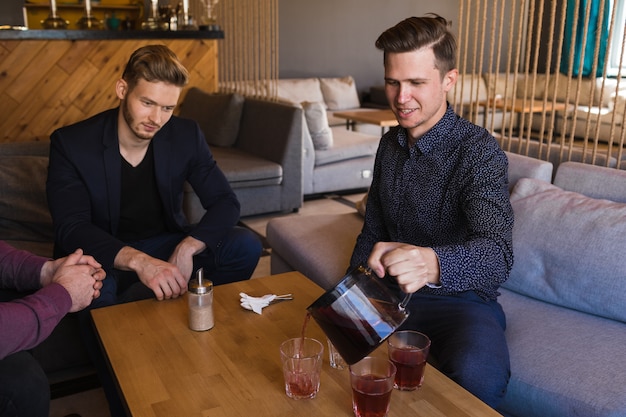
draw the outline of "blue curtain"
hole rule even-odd
[[[586,77],[592,76],[594,53],[597,30],[601,31],[596,77],[602,76],[605,63],[606,53],[608,42],[609,7],[609,0],[567,0],[567,10],[564,41],[560,69],[561,73],[568,74],[569,66],[569,56],[572,47],[574,50],[573,61],[573,76],[578,76],[580,68],[581,59],[583,60],[582,75]],[[584,38],[586,9],[588,3],[591,3],[586,40]],[[578,21],[575,34],[573,32],[575,22],[574,17],[576,7],[578,7]],[[599,21],[601,6],[604,2],[603,18]],[[574,36],[576,41],[572,42]]]

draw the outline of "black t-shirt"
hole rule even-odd
[[[155,177],[154,158],[151,143],[143,160],[135,168],[122,157],[121,180],[120,220],[117,234],[118,238],[124,241],[133,241],[151,237],[166,231],[162,202],[158,190]]]

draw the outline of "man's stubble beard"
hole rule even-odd
[[[130,130],[137,138],[145,140],[150,140],[155,136],[148,134],[141,134],[138,130],[133,127],[135,121],[132,115],[128,109],[127,99],[121,100],[121,106],[123,117],[127,125]]]

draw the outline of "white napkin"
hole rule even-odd
[[[240,293],[240,303],[242,307],[246,309],[251,310],[258,314],[262,314],[262,309],[272,303],[276,301],[289,300],[293,299],[291,294],[282,295],[280,296],[273,294],[268,294],[261,297],[256,297],[250,296],[244,293]]]

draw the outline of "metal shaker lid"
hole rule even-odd
[[[194,278],[190,279],[188,286],[188,290],[192,293],[199,294],[204,294],[212,290],[213,285],[212,281],[204,278],[204,272],[202,267],[196,271]]]

